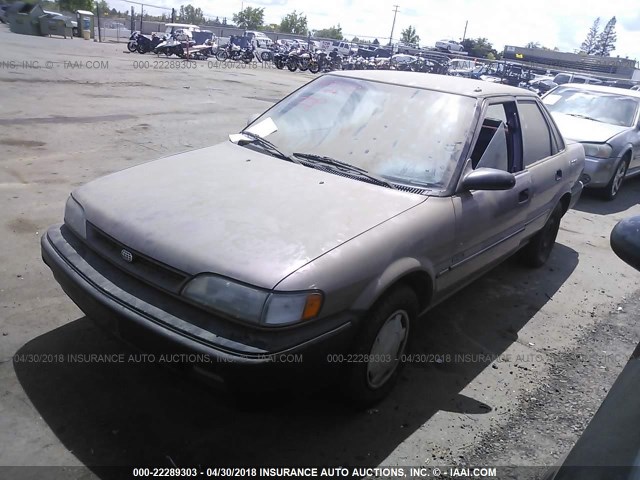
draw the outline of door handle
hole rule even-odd
[[[558,181],[562,179],[563,174],[562,170],[558,170],[557,169],[556,174],[555,178],[557,182]]]
[[[524,203],[528,201],[529,199],[530,193],[529,189],[525,189],[525,190],[520,191],[518,197],[518,202],[520,203]]]

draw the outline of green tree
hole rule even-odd
[[[401,31],[401,41],[406,44],[416,45],[420,42],[420,37],[416,33],[416,28],[410,25],[405,29]]]
[[[340,40],[344,40],[341,27],[339,23],[337,26],[333,26],[329,28],[315,31],[314,34],[315,37],[324,38],[328,38]]]
[[[255,8],[250,6],[245,8],[236,14],[233,15],[233,21],[238,27],[250,30],[260,29],[263,25],[264,21],[264,8]]]
[[[94,4],[92,0],[58,0],[58,6],[60,11],[73,12],[77,10],[83,10],[94,11]]]
[[[304,35],[308,34],[307,17],[303,13],[299,13],[295,10],[282,18],[279,28],[279,32],[286,33]]]
[[[596,49],[595,54],[601,56],[610,56],[611,51],[615,50],[615,44],[617,40],[617,35],[615,31],[615,26],[617,21],[614,15],[607,23],[603,30],[599,35]]]
[[[280,24],[272,23],[263,27],[263,30],[271,32],[279,32],[280,30]]]
[[[178,22],[191,24],[200,25],[205,23],[205,19],[202,10],[199,8],[195,8],[193,5],[189,4],[185,6],[183,5],[180,6],[178,17]]]
[[[500,56],[493,46],[485,37],[480,37],[475,39],[471,39],[467,38],[462,43],[464,50],[467,51],[470,57],[487,58],[490,52],[494,58],[498,58]]]
[[[588,32],[587,36],[585,40],[581,45],[581,50],[588,55],[595,54],[598,46],[599,27],[600,23],[600,16],[594,20],[594,21]]]
[[[110,9],[108,4],[105,0],[101,0],[97,2],[96,2],[98,9],[99,7],[100,16],[109,16],[109,13]]]

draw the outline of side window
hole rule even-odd
[[[587,79],[586,79],[582,77],[574,76],[572,83],[583,84],[587,82]]]
[[[503,104],[495,104],[488,106],[477,141],[471,156],[473,168],[492,168],[510,171],[509,160],[509,153],[505,110]]]
[[[570,79],[570,76],[566,74],[559,74],[554,78],[554,82],[558,84],[561,84],[568,83]]]
[[[548,125],[539,107],[535,101],[519,101],[518,105],[523,141],[523,158],[524,168],[544,158],[551,156],[551,137]]]

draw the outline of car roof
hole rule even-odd
[[[354,71],[337,71],[329,73],[329,75],[360,79],[426,89],[461,95],[476,98],[481,98],[504,95],[513,96],[524,96],[538,98],[534,92],[520,88],[479,80],[469,79],[462,77],[414,72],[382,70],[358,70]]]
[[[567,83],[562,85],[557,88],[564,87],[570,87],[585,90],[603,93],[609,93],[622,95],[640,98],[640,91],[634,90],[625,89],[617,87],[608,86],[592,84],[572,83]]]

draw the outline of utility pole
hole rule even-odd
[[[391,32],[389,40],[389,46],[393,45],[392,44],[393,33],[394,31],[397,13],[398,11],[399,5],[394,5],[394,15]]]
[[[461,44],[466,38],[466,34],[468,23],[468,19],[465,23],[464,33],[463,34],[462,40]]]

